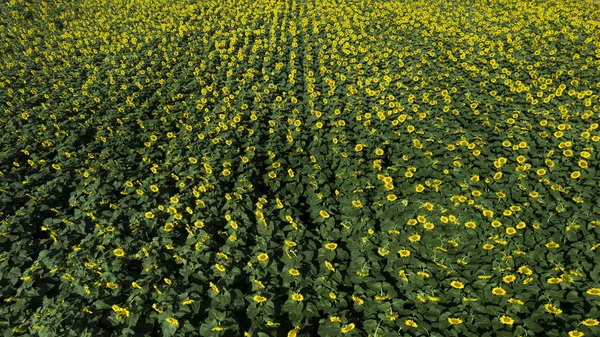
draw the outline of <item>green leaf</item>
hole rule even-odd
[[[538,324],[531,318],[527,318],[523,320],[523,325],[535,333],[538,333],[544,331],[544,328]]]

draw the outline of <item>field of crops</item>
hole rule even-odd
[[[600,148],[600,3],[592,0],[402,0],[234,0],[230,1],[154,0],[9,0],[0,2],[0,336],[203,336],[283,337],[518,336],[600,336]]]

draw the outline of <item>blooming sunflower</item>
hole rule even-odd
[[[293,293],[291,297],[292,299],[293,300],[299,302],[303,301],[304,299],[303,295],[299,293]]]
[[[564,281],[562,278],[558,278],[555,277],[547,279],[547,283],[550,284],[558,284]]]
[[[458,289],[462,289],[464,288],[464,284],[462,282],[458,281],[454,280],[456,281],[452,281],[451,284],[452,287]]]
[[[257,256],[259,257],[257,257],[259,261],[263,262],[267,260],[268,260],[269,257],[268,254],[264,253],[261,254]]]
[[[256,295],[253,297],[253,301],[256,303],[261,303],[267,301],[267,298],[259,295]]]
[[[559,308],[554,306],[550,303],[548,303],[544,305],[546,311],[553,314],[558,315],[562,313],[562,310]]]
[[[515,281],[516,277],[513,275],[507,275],[503,277],[503,282],[507,283],[511,283]]]
[[[600,324],[600,322],[596,319],[588,318],[583,321],[580,323],[586,326],[596,326]]]
[[[515,322],[514,321],[512,318],[505,315],[502,315],[499,320],[500,320],[501,323],[507,325],[511,325]]]
[[[408,236],[408,240],[411,242],[415,242],[420,241],[421,237],[418,233],[413,235],[409,237]]]
[[[450,318],[449,316],[448,321],[449,323],[453,325],[463,324],[461,323],[463,323],[462,319],[458,318]]]
[[[506,291],[502,288],[500,287],[496,287],[492,289],[492,292],[494,295],[501,296],[506,294]]]
[[[600,288],[591,288],[587,290],[586,293],[590,295],[600,296]]]
[[[418,327],[418,325],[415,321],[408,319],[409,320],[405,320],[404,324],[411,327],[416,328]]]
[[[398,251],[398,254],[402,257],[407,257],[411,255],[411,252],[409,250],[405,249],[402,249]]]
[[[295,328],[289,331],[287,335],[287,337],[296,337],[298,332],[300,331],[300,327],[299,326],[295,326]]]
[[[355,324],[354,323],[350,323],[341,328],[341,332],[344,334],[345,334],[351,331],[355,328]]]
[[[170,318],[166,318],[167,323],[168,323],[175,326],[179,325],[179,321],[176,318],[172,317],[168,317]]]

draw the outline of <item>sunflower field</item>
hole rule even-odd
[[[539,336],[573,337],[600,336],[600,98],[600,2],[593,0],[228,0],[77,0],[5,0],[0,7],[0,336],[81,337],[136,336],[268,337]]]

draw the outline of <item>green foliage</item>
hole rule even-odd
[[[508,336],[589,336],[598,335],[600,219],[598,166],[599,4],[594,1],[360,1],[220,1],[144,0],[120,2],[106,0],[54,1],[10,0],[0,3],[0,227],[0,330],[4,336]]]

